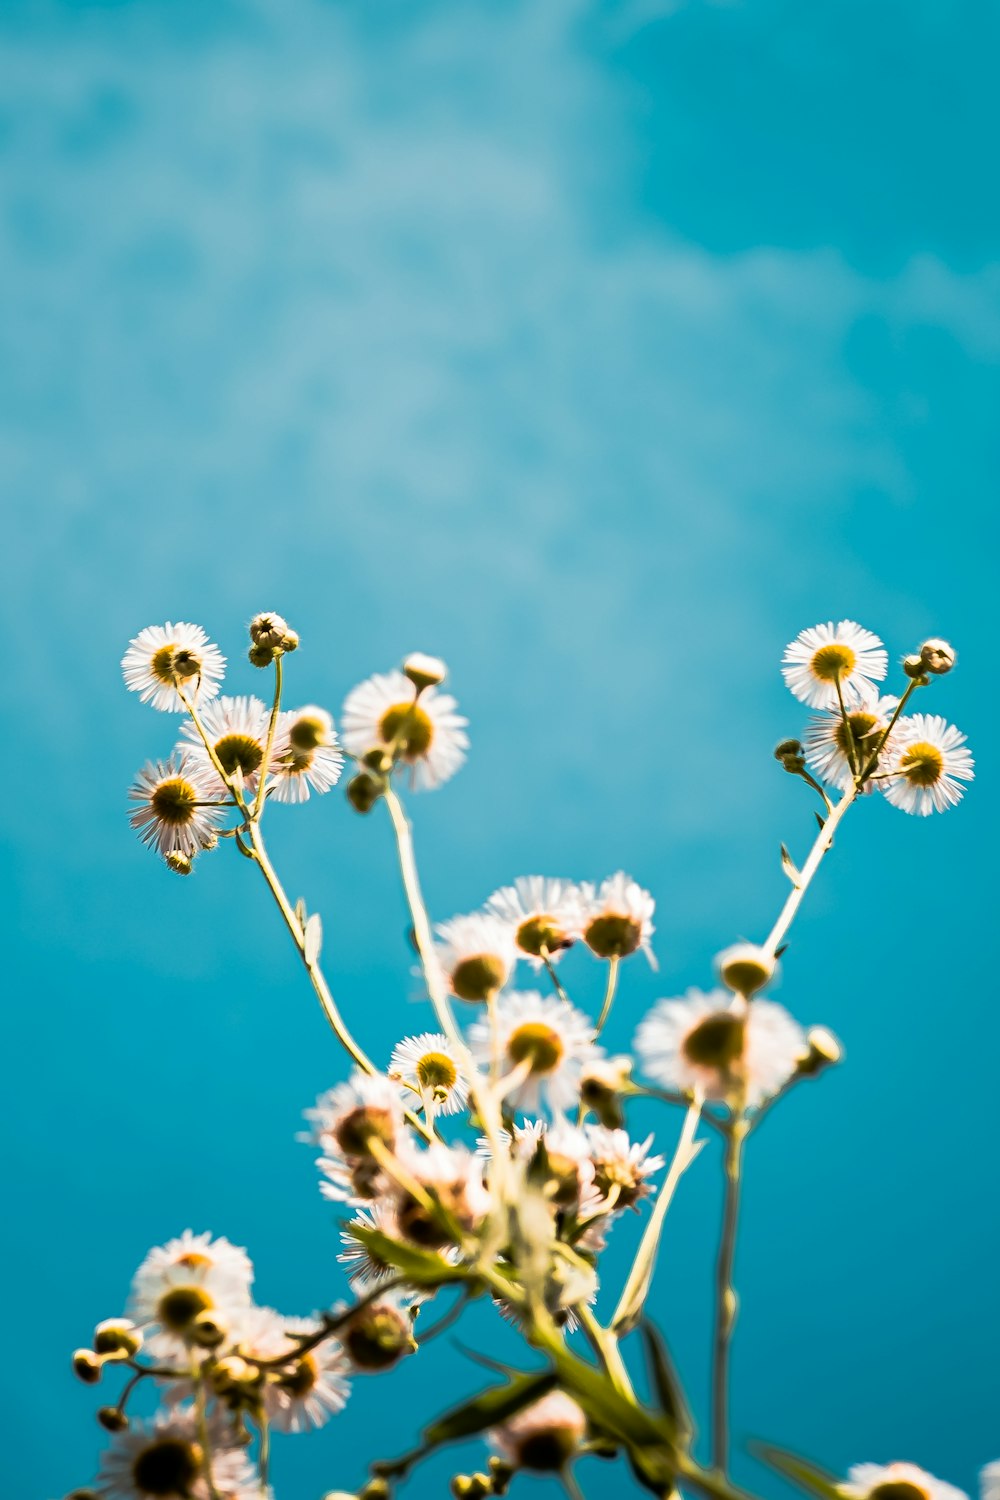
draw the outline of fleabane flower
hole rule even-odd
[[[394,1153],[400,1140],[403,1127],[403,1108],[397,1086],[383,1075],[370,1075],[357,1068],[348,1082],[338,1085],[319,1098],[315,1107],[305,1112],[312,1127],[310,1138],[324,1150],[318,1165],[324,1180],[320,1185],[323,1196],[335,1201],[360,1202],[377,1198],[384,1187],[383,1171],[379,1160],[380,1148]]]
[[[345,701],[342,717],[342,739],[347,752],[359,757],[374,749],[384,749],[395,761],[409,769],[411,786],[418,790],[435,788],[451,777],[464,762],[468,745],[467,720],[456,712],[456,700],[433,685],[420,690],[401,670],[375,675],[353,689]]]
[[[514,1468],[542,1472],[560,1471],[574,1458],[587,1432],[587,1418],[577,1403],[564,1392],[556,1390],[551,1392],[491,1430],[487,1438],[499,1455]]]
[[[732,1004],[732,997],[721,989],[706,993],[693,988],[682,998],[661,1000],[640,1025],[634,1042],[648,1076],[662,1086],[690,1093],[700,1089],[708,1100],[727,1100],[744,1095],[747,1106],[755,1107],[774,1094],[790,1079],[809,1050],[806,1032],[779,1003],[757,998],[749,1006]]]
[[[343,1346],[355,1373],[380,1373],[394,1366],[400,1359],[416,1350],[417,1344],[413,1337],[414,1294],[398,1287],[385,1291],[377,1300],[358,1308],[338,1332]]]
[[[416,1184],[464,1231],[471,1231],[481,1223],[489,1210],[490,1196],[483,1184],[483,1161],[463,1146],[450,1146],[435,1141],[423,1150],[410,1145],[401,1155],[403,1165]],[[397,1187],[393,1197],[395,1222],[398,1234],[424,1249],[443,1250],[455,1244],[455,1238],[448,1225],[405,1187]]]
[[[623,872],[618,872],[596,887],[589,882],[581,886],[581,936],[589,948],[600,958],[621,958],[641,949],[652,966],[656,967],[650,944],[654,929],[652,922],[655,903],[651,895]]]
[[[561,1116],[551,1123],[538,1119],[515,1124],[511,1133],[501,1128],[498,1138],[513,1161],[523,1163],[528,1177],[540,1186],[544,1197],[558,1210],[575,1209],[590,1189],[594,1174],[589,1142],[585,1133]],[[492,1145],[486,1137],[477,1140],[478,1153],[489,1160],[493,1157]]]
[[[281,1431],[295,1433],[318,1428],[344,1407],[350,1390],[348,1376],[349,1364],[340,1343],[333,1337],[327,1338],[313,1348],[299,1355],[295,1352],[298,1341],[318,1333],[322,1326],[314,1320],[284,1317],[269,1307],[250,1307],[233,1321],[233,1341],[235,1352],[247,1360],[274,1360],[288,1356],[287,1363],[268,1370],[263,1389],[264,1407],[273,1426]]]
[[[484,1002],[490,1000],[506,983],[515,962],[514,942],[509,926],[491,913],[478,912],[465,916],[459,916],[436,926],[435,956],[454,996],[468,1002]]]
[[[584,1128],[593,1168],[593,1185],[607,1206],[605,1211],[636,1207],[640,1200],[656,1190],[649,1179],[665,1166],[665,1158],[652,1154],[653,1135],[649,1135],[642,1141],[633,1141],[624,1129],[608,1129],[599,1125],[587,1124]]]
[[[213,805],[218,798],[218,780],[188,755],[172,755],[167,761],[149,762],[138,774],[128,793],[129,800],[138,804],[129,814],[129,820],[143,844],[155,848],[166,858],[179,855],[190,862],[201,850],[213,848],[217,841],[216,830],[224,818],[224,807]]]
[[[186,712],[186,707],[178,691],[178,683],[188,698],[203,702],[216,696],[225,670],[225,659],[200,626],[188,623],[167,624],[147,627],[131,640],[121,663],[125,683],[129,691],[138,692],[143,703],[148,702],[156,709],[169,712]]]
[[[203,1446],[195,1413],[187,1411],[163,1413],[150,1421],[130,1421],[128,1429],[115,1435],[102,1460],[96,1487],[98,1495],[111,1500],[211,1500],[250,1500],[261,1495],[260,1480],[242,1447],[236,1445],[223,1423],[213,1423],[209,1429],[210,1457]]]
[[[327,711],[313,704],[300,709],[283,713],[279,721],[271,767],[270,797],[277,802],[300,803],[308,800],[311,790],[321,794],[331,789],[340,778],[344,760],[334,728],[333,719]]]
[[[974,780],[974,760],[965,745],[966,736],[939,715],[916,714],[899,720],[896,727],[893,751],[884,768],[889,774],[879,785],[890,803],[911,814],[925,816],[956,806],[963,796],[961,782]]]
[[[468,1098],[468,1083],[463,1073],[462,1065],[450,1041],[442,1033],[422,1033],[404,1039],[394,1047],[387,1072],[390,1078],[401,1082],[409,1093],[416,1094],[431,1114],[450,1115],[460,1112],[465,1106]]]
[[[518,955],[525,958],[535,968],[541,968],[545,957],[555,962],[580,936],[582,920],[580,888],[570,881],[542,876],[517,877],[513,885],[498,889],[486,903],[486,910],[509,926]]]
[[[248,792],[255,792],[264,758],[270,711],[260,699],[250,696],[231,697],[223,696],[206,705],[199,716],[215,755],[225,772],[231,777],[239,774]],[[214,785],[216,796],[226,791],[225,783],[215,769],[212,758],[194,722],[189,719],[181,728],[182,741],[177,748],[199,766]]]
[[[980,1500],[1000,1500],[1000,1459],[985,1465],[980,1472]]]
[[[581,1070],[604,1051],[593,1042],[593,1023],[569,1002],[557,996],[544,996],[537,992],[510,992],[500,995],[495,1004],[495,1026],[488,1018],[478,1022],[470,1029],[470,1044],[474,1058],[484,1066],[492,1065],[494,1044],[499,1052],[495,1060],[503,1074],[518,1074],[521,1080],[509,1087],[508,1100],[512,1108],[530,1114],[540,1114],[544,1103],[552,1112],[564,1111],[578,1101]]]
[[[859,686],[856,704],[841,715],[838,706],[811,720],[804,738],[805,758],[811,770],[827,784],[843,789],[851,784],[855,776],[850,757],[852,747],[859,769],[865,769],[872,758],[877,744],[887,728],[899,700],[892,695],[881,696],[871,684],[863,683]],[[873,773],[884,770],[897,740],[896,727],[881,746]],[[871,792],[876,784],[868,780],[863,789]],[[849,725],[852,744],[849,744],[847,725]]]
[[[154,1330],[147,1342],[152,1353],[166,1357],[181,1352],[189,1345],[196,1320],[209,1313],[226,1318],[235,1310],[249,1305],[253,1268],[246,1252],[223,1238],[215,1239],[207,1232],[196,1236],[188,1229],[178,1238],[151,1249],[133,1277],[127,1309],[130,1318],[137,1324]]]
[[[848,1480],[839,1486],[840,1491],[854,1500],[969,1500],[964,1492],[936,1478],[917,1466],[907,1462],[894,1462],[887,1465],[863,1464],[853,1466],[849,1471]]]
[[[345,1268],[346,1275],[353,1288],[362,1293],[395,1274],[395,1268],[379,1257],[355,1230],[374,1230],[398,1239],[399,1235],[393,1205],[388,1198],[359,1209],[354,1218],[344,1224],[339,1235],[343,1248],[336,1258]]]
[[[849,619],[837,623],[829,622],[806,629],[784,649],[782,672],[787,686],[797,699],[816,709],[832,709],[839,706],[838,687],[846,708],[854,707],[864,691],[885,677],[888,663],[887,651],[877,636]]]

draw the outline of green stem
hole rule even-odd
[[[725,1177],[723,1220],[715,1273],[715,1323],[711,1385],[712,1393],[712,1459],[714,1468],[724,1476],[728,1471],[729,1441],[729,1379],[731,1344],[737,1309],[737,1299],[733,1284],[733,1272],[741,1191],[743,1142],[747,1133],[743,1120],[733,1120],[728,1129],[723,1162]]]
[[[616,991],[620,960],[617,955],[612,955],[608,961],[609,967],[605,994],[601,1010],[594,1032],[594,1041],[599,1038],[610,1014]]]
[[[870,760],[863,769],[859,779],[863,781],[867,780],[876,767],[880,753],[914,691],[920,685],[915,681],[911,679],[908,684],[885,728],[882,732],[877,741]]]
[[[763,947],[773,958],[782,943],[803,898],[824,856],[832,844],[835,831],[846,812],[858,793],[859,784],[856,779],[846,789],[819,831],[796,884],[792,889]]]
[[[274,697],[271,710],[256,797],[251,816],[256,821],[260,819],[265,803],[265,788],[270,766],[280,706],[282,690],[282,656],[280,652],[274,657],[275,677]]]

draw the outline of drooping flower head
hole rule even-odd
[[[485,1002],[497,993],[507,981],[516,958],[510,926],[486,911],[457,917],[436,926],[435,956],[453,994],[466,1002]]]
[[[240,775],[248,791],[255,792],[264,757],[269,716],[269,711],[260,699],[250,696],[231,697],[223,696],[204,706],[199,715],[217,760],[228,776]],[[190,719],[181,726],[182,739],[177,748],[199,766],[214,785],[216,796],[225,791],[225,784],[215,769],[213,760],[194,722]]]
[[[859,685],[856,703],[841,716],[838,706],[813,719],[806,730],[804,744],[806,761],[812,771],[823,781],[838,788],[847,788],[857,774],[850,763],[852,754],[859,769],[865,769],[872,759],[899,700],[891,695],[882,696],[869,684],[863,682]],[[881,746],[873,772],[884,770],[893,751],[897,736],[896,728]],[[868,780],[864,789],[870,792],[876,783]]]
[[[535,968],[542,967],[545,955],[554,962],[579,938],[582,924],[580,888],[570,881],[540,876],[517,877],[513,885],[500,888],[487,900],[487,910],[509,926],[519,956],[524,957]]]
[[[340,778],[344,758],[339,746],[331,714],[313,704],[300,709],[283,713],[279,722],[271,768],[272,779],[269,795],[277,802],[300,803],[308,800],[311,790],[321,794],[331,789]]]
[[[611,1202],[613,1207],[622,1209],[637,1206],[638,1202],[656,1190],[649,1179],[665,1165],[664,1157],[652,1154],[653,1135],[649,1135],[642,1142],[632,1140],[624,1129],[608,1129],[598,1125],[589,1124],[584,1127],[593,1166],[593,1185],[602,1198]]]
[[[894,1462],[887,1465],[863,1464],[853,1466],[849,1471],[849,1480],[839,1486],[842,1493],[854,1500],[969,1500],[964,1492],[936,1478],[917,1466],[907,1462]]]
[[[830,710],[839,706],[838,687],[846,708],[859,703],[863,690],[885,677],[888,663],[887,653],[878,637],[849,619],[835,623],[830,622],[805,629],[784,651],[782,671],[786,684],[796,698],[814,708]]]
[[[778,1091],[796,1070],[799,1060],[809,1052],[805,1031],[780,1004],[756,998],[747,1009],[733,1004],[731,996],[719,989],[707,993],[691,988],[684,998],[660,1000],[643,1022],[636,1033],[635,1045],[648,1076],[662,1086],[688,1092],[700,1089],[708,1100],[726,1100],[741,1094],[752,1108]]]
[[[456,699],[433,686],[420,689],[404,672],[398,670],[385,674],[376,674],[353,689],[345,701],[342,717],[342,739],[347,752],[359,757],[374,749],[383,749],[394,761],[409,768],[411,785],[418,790],[435,788],[451,777],[463,764],[468,746],[467,720],[456,712]]]
[[[186,707],[178,690],[179,683],[187,697],[203,702],[216,696],[225,670],[225,659],[200,626],[184,623],[147,627],[131,640],[121,663],[125,684],[130,691],[139,692],[141,702],[149,702],[156,709],[169,712],[186,712]]]
[[[489,1432],[489,1440],[500,1456],[515,1468],[539,1472],[555,1472],[565,1467],[575,1455],[586,1434],[587,1422],[584,1413],[575,1401],[563,1392],[556,1389]]]
[[[569,1002],[557,996],[544,996],[537,992],[507,992],[496,1000],[495,1041],[500,1055],[496,1060],[503,1073],[523,1072],[523,1080],[507,1095],[512,1108],[532,1115],[541,1113],[543,1104],[555,1112],[565,1110],[578,1101],[581,1068],[604,1051],[593,1043],[593,1023]],[[488,1018],[476,1023],[470,1030],[470,1045],[475,1060],[486,1067],[493,1063],[494,1027]]]
[[[407,1172],[424,1192],[419,1199],[407,1188],[397,1186],[393,1198],[396,1228],[401,1236],[424,1249],[443,1250],[455,1243],[455,1237],[446,1222],[427,1207],[426,1198],[442,1208],[461,1230],[470,1231],[481,1223],[490,1208],[490,1197],[484,1185],[482,1159],[461,1145],[451,1146],[437,1141],[422,1150],[410,1145],[403,1153],[402,1159]]]
[[[208,1459],[194,1412],[178,1411],[158,1415],[153,1421],[131,1421],[127,1430],[117,1433],[103,1456],[96,1492],[109,1500],[209,1500],[213,1494],[221,1500],[247,1500],[261,1496],[260,1481],[243,1448],[237,1446],[222,1423],[212,1423]]]
[[[321,1192],[329,1199],[356,1203],[377,1198],[385,1186],[376,1143],[391,1152],[396,1150],[403,1128],[403,1111],[398,1086],[382,1075],[369,1075],[357,1068],[349,1081],[336,1086],[318,1099],[316,1106],[305,1113],[312,1126],[311,1139],[322,1147],[324,1153],[317,1164],[322,1175]]]
[[[468,1098],[468,1083],[463,1073],[463,1066],[448,1038],[440,1033],[422,1033],[404,1039],[394,1047],[388,1070],[389,1077],[403,1083],[409,1093],[418,1095],[432,1113],[446,1115],[457,1113],[464,1108]]]
[[[167,761],[149,762],[138,774],[128,793],[129,799],[138,805],[129,813],[129,821],[145,845],[156,848],[165,858],[179,855],[190,861],[202,850],[214,847],[217,841],[216,830],[224,818],[224,809],[211,804],[218,800],[218,782],[196,760],[184,755],[173,755]]]
[[[890,775],[879,784],[889,802],[909,813],[924,816],[956,806],[963,796],[962,782],[974,780],[974,760],[965,745],[966,736],[940,716],[923,714],[901,718],[897,723],[893,751],[885,766]]]
[[[599,958],[625,957],[638,950],[643,951],[654,968],[655,962],[650,945],[654,929],[652,922],[655,903],[651,895],[622,871],[604,880],[596,889],[590,882],[580,886],[580,896],[582,909],[581,936],[588,946]]]

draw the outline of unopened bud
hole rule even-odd
[[[722,982],[737,994],[748,998],[769,983],[774,973],[774,959],[765,949],[750,943],[736,943],[718,955],[716,961]]]
[[[469,1500],[473,1493],[472,1484],[472,1477],[464,1474],[457,1474],[450,1480],[450,1491],[455,1500]]]
[[[282,651],[286,653],[290,653],[297,649],[300,643],[300,638],[297,632],[292,629],[287,630],[282,638],[281,647]]]
[[[283,617],[274,612],[263,612],[256,615],[250,622],[249,629],[251,640],[254,646],[272,650],[283,649],[283,640],[290,630],[288,624]]]
[[[610,1059],[599,1059],[585,1066],[581,1075],[580,1087],[582,1103],[595,1114],[602,1125],[610,1129],[621,1128],[624,1122],[620,1094],[629,1086],[631,1065],[630,1058],[617,1057]]]
[[[93,1347],[95,1352],[103,1357],[124,1359],[135,1355],[142,1348],[143,1340],[142,1332],[130,1320],[118,1318],[105,1320],[99,1323],[95,1330]]]
[[[100,1497],[95,1490],[88,1488],[76,1489],[68,1494],[64,1500],[100,1500]]]
[[[361,772],[348,782],[346,790],[347,798],[353,808],[360,814],[368,814],[383,794],[383,786],[380,781],[366,772]]]
[[[167,867],[176,874],[184,876],[192,874],[194,869],[194,860],[181,850],[169,850],[164,857]]]
[[[75,1351],[72,1358],[72,1365],[74,1373],[83,1383],[92,1384],[98,1383],[101,1378],[104,1359],[89,1348],[80,1348]]]
[[[492,1481],[494,1494],[500,1496],[505,1494],[515,1471],[514,1467],[505,1460],[495,1455],[489,1459],[488,1465]]]
[[[186,1336],[197,1346],[208,1349],[219,1347],[229,1336],[229,1326],[215,1311],[206,1310],[199,1313],[192,1321],[186,1331]]]
[[[918,686],[929,685],[928,667],[920,655],[911,655],[904,658],[902,664],[905,674]]]
[[[784,769],[794,774],[805,768],[804,748],[798,739],[787,739],[780,742],[774,749],[774,758],[781,763]]]
[[[816,1077],[827,1068],[841,1061],[843,1056],[843,1047],[834,1034],[825,1027],[817,1026],[810,1029],[807,1034],[808,1052],[798,1061],[798,1072],[802,1077]]]
[[[390,1500],[391,1494],[391,1486],[388,1480],[381,1476],[375,1476],[366,1483],[358,1493],[358,1500]]]
[[[392,768],[392,758],[390,753],[381,746],[376,746],[364,753],[361,759],[362,764],[371,770],[381,774],[388,773]]]
[[[270,647],[253,645],[248,652],[248,659],[252,665],[259,669],[264,669],[272,665],[275,658],[275,650]]]
[[[238,1355],[230,1355],[219,1360],[212,1365],[208,1372],[209,1381],[217,1394],[224,1394],[252,1379],[256,1369]]]
[[[96,1415],[100,1425],[110,1432],[116,1433],[126,1430],[129,1424],[126,1414],[118,1406],[104,1406],[99,1409]]]
[[[444,680],[447,674],[445,663],[440,659],[418,652],[408,656],[402,666],[403,673],[419,690],[439,684]]]
[[[358,1371],[381,1371],[392,1367],[405,1355],[414,1351],[417,1346],[413,1338],[409,1317],[390,1303],[385,1302],[368,1305],[354,1314],[341,1333],[341,1341]]]
[[[923,643],[920,649],[920,658],[926,671],[935,675],[942,675],[952,670],[956,662],[956,653],[949,643],[939,638],[931,638]]]

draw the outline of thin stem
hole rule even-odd
[[[846,789],[819,831],[797,882],[791,891],[763,947],[773,958],[783,941],[806,891],[824,856],[831,846],[836,828],[858,793],[858,783],[855,779]]]
[[[358,1313],[404,1283],[405,1279],[402,1275],[391,1275],[378,1282],[340,1314],[322,1314],[322,1327],[315,1333],[296,1341],[295,1346],[285,1354],[265,1359],[255,1358],[250,1361],[259,1369],[280,1368],[296,1361],[334,1335]]]
[[[578,1303],[575,1310],[581,1326],[612,1383],[621,1395],[634,1402],[634,1392],[615,1335],[599,1323],[591,1308],[584,1303]]]
[[[279,651],[274,657],[275,677],[274,696],[269,721],[257,792],[251,815],[255,821],[260,819],[265,803],[265,788],[270,765],[280,707],[282,688],[282,655]]]
[[[859,779],[863,781],[869,778],[877,764],[879,755],[911,696],[920,684],[911,678],[885,728],[877,740],[871,758],[862,771]]]
[[[199,1373],[195,1373],[196,1393],[195,1403],[197,1432],[202,1454],[203,1475],[209,1492],[210,1500],[222,1500],[214,1481],[212,1454],[209,1427],[207,1418],[205,1388]]]
[[[599,1038],[610,1014],[615,995],[620,963],[619,955],[612,955],[608,961],[608,975],[604,998],[601,1010],[594,1032],[594,1040]]]
[[[269,1479],[270,1449],[270,1424],[265,1411],[261,1416],[259,1426],[259,1461],[260,1493],[263,1500],[267,1500],[270,1494]]]
[[[566,991],[559,978],[554,964],[547,948],[543,946],[540,955],[551,981],[558,998],[570,1004]]]
[[[728,1471],[729,1441],[729,1376],[731,1343],[737,1308],[737,1299],[733,1284],[733,1271],[741,1191],[742,1153],[746,1130],[743,1120],[733,1120],[728,1129],[723,1162],[725,1177],[723,1220],[715,1273],[715,1323],[712,1374],[712,1459],[714,1467],[725,1476]]]
[[[559,1478],[569,1500],[585,1500],[583,1493],[570,1467],[564,1466],[559,1472]]]

